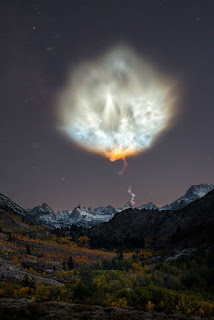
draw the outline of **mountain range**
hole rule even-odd
[[[100,223],[108,221],[117,213],[116,209],[111,206],[104,207],[100,206],[94,209],[85,207],[81,205],[79,205],[72,210],[67,210],[59,211],[56,213],[45,203],[40,206],[36,207],[32,209],[27,209],[27,215],[30,220],[35,222],[46,226],[50,228],[55,228],[68,227],[73,224],[84,227],[88,228]]]
[[[67,210],[59,211],[56,213],[45,203],[32,209],[24,209],[17,205],[10,199],[4,195],[0,194],[0,209],[4,210],[35,223],[43,225],[53,229],[64,227],[68,227],[73,224],[85,227],[90,228],[101,223],[109,221],[117,214],[133,208],[129,202],[121,208],[115,208],[109,205],[105,207],[101,206],[94,209],[85,207],[80,205],[71,210]],[[162,216],[161,211],[172,211],[179,210],[185,207],[189,204],[206,195],[206,194],[214,189],[214,185],[201,184],[191,186],[184,195],[175,201],[160,208],[151,202],[135,208],[135,212],[143,210],[151,211],[160,217]]]

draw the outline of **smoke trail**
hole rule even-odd
[[[128,165],[128,164],[125,157],[122,158],[123,162],[123,166],[119,173],[119,175],[123,175],[123,174],[125,171]]]
[[[134,197],[135,199],[135,195],[136,194],[132,193],[131,186],[129,186],[128,191],[128,192],[131,196],[130,205],[131,203],[132,207],[133,209],[135,204]]]

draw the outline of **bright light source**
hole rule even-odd
[[[119,159],[123,159],[127,156],[136,154],[150,147],[161,132],[168,127],[171,118],[174,99],[172,91],[172,84],[157,72],[153,66],[149,64],[141,58],[133,51],[127,48],[120,47],[110,51],[101,59],[80,65],[73,71],[69,80],[61,95],[60,102],[59,111],[61,127],[66,133],[70,137],[80,145],[91,151],[99,153],[107,157],[112,161]]]

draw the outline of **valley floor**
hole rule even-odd
[[[94,320],[133,320],[138,319],[177,320],[209,318],[214,320],[214,258],[213,247],[204,243],[197,248],[188,248],[181,246],[166,251],[168,240],[163,238],[157,239],[145,238],[144,245],[140,248],[126,249],[124,253],[119,249],[106,250],[90,247],[89,238],[83,234],[72,234],[68,233],[56,234],[42,226],[30,225],[20,219],[4,211],[0,211],[0,319],[28,320],[46,319],[53,320],[61,319]]]
[[[200,320],[201,316],[187,316],[178,311],[169,313],[159,312],[147,312],[136,310],[130,308],[108,307],[95,306],[69,303],[52,301],[39,303],[28,299],[0,299],[0,318],[6,320],[26,320],[30,319],[35,320],[39,319],[42,320],[50,319],[59,320],[137,320],[141,319],[150,320],[186,320],[184,319],[193,320]],[[210,317],[209,319],[214,319],[214,317]],[[209,318],[203,317],[204,320]]]

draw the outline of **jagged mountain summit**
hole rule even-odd
[[[51,227],[53,226],[51,225],[56,223],[56,215],[52,209],[45,203],[44,203],[40,206],[34,207],[33,209],[29,209],[25,210],[28,212],[27,218],[32,221],[49,227]],[[55,226],[58,227],[60,226]]]
[[[137,209],[139,210],[143,209],[150,210],[159,210],[159,207],[154,204],[153,202],[150,202],[145,204],[141,206],[138,206]]]
[[[194,185],[189,188],[185,194],[185,195],[176,200],[170,204],[168,204],[160,208],[159,210],[171,210],[176,211],[174,210],[179,210],[185,207],[192,202],[205,196],[206,194],[214,189],[214,185],[202,184],[198,184],[200,185]]]
[[[132,207],[132,206],[130,202],[127,202],[123,207],[119,208],[116,209],[116,212],[121,212],[127,209],[133,208]]]
[[[54,214],[54,211],[45,203],[44,203],[40,206],[35,207],[32,209],[26,209],[26,211],[31,213],[31,215],[35,215],[36,213],[37,217],[40,213],[40,215],[49,214]]]
[[[144,209],[153,210],[157,210],[160,208],[154,204],[155,203],[150,202],[148,203],[147,203],[143,205],[137,207],[135,208],[139,210]],[[118,208],[117,207],[116,212],[120,212],[125,210],[128,209],[132,208],[132,206],[130,202],[127,202],[126,205],[122,206],[124,207]]]

